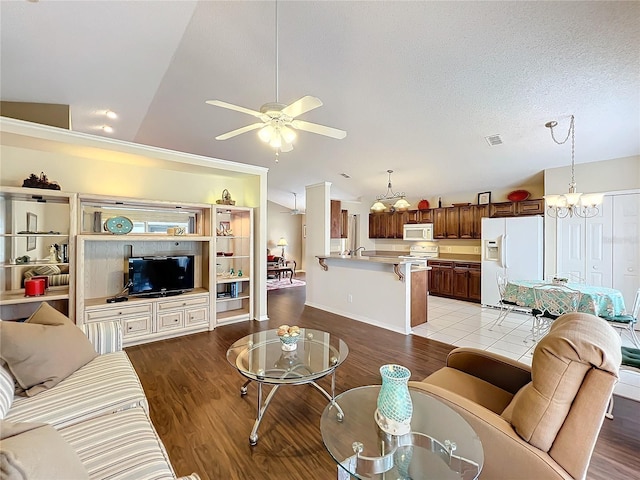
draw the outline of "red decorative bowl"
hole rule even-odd
[[[427,200],[423,199],[418,204],[418,209],[421,210],[428,210],[429,208],[429,203]]]
[[[511,192],[510,192],[507,197],[509,201],[514,202],[523,201],[529,198],[530,194],[531,193],[525,190],[516,190]]]

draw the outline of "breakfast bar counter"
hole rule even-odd
[[[427,322],[427,270],[426,261],[395,256],[358,256],[332,254],[316,256],[321,273],[312,277],[316,280],[306,288],[313,288],[313,302],[307,302],[308,305],[404,334],[411,334],[412,327]]]

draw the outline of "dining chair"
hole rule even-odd
[[[586,283],[586,279],[576,273],[564,273],[560,272],[552,275],[548,275],[546,278],[547,281],[551,283],[557,279],[565,279],[569,283],[573,283],[582,284]]]
[[[640,349],[626,347],[622,346],[621,349],[622,358],[619,370],[624,371],[622,370],[633,372],[640,374]],[[613,393],[612,393],[607,411],[605,417],[609,419],[613,419],[614,397]]]
[[[534,300],[535,304],[533,316],[533,323],[532,334],[524,339],[525,344],[531,336],[533,343],[535,343],[548,332],[552,322],[560,316],[566,313],[577,312],[583,294],[579,291],[566,286],[558,285],[542,285],[534,287]]]
[[[632,341],[636,348],[640,348],[640,342],[637,336],[634,328],[640,315],[640,287],[636,292],[633,305],[630,314],[615,316],[603,316],[604,319],[613,327],[620,330],[628,335],[631,341]]]
[[[496,276],[497,285],[500,298],[498,304],[500,308],[500,311],[496,319],[489,328],[490,331],[496,326],[500,326],[506,318],[513,310],[517,305],[515,302],[506,301],[504,297],[507,284],[508,284],[508,277],[498,272]]]

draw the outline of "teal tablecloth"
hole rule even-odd
[[[582,292],[582,297],[577,311],[588,313],[602,317],[622,315],[626,313],[623,296],[621,292],[615,289],[581,284],[569,283],[565,285],[570,288]],[[515,280],[517,281],[509,281],[505,289],[504,300],[515,303],[520,306],[535,307],[534,291],[534,287],[543,284],[539,281]]]

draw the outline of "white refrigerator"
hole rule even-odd
[[[543,280],[543,218],[539,216],[529,216],[527,217],[501,218],[482,218],[482,267],[481,304],[489,306],[497,306],[500,299],[497,284],[497,274],[500,273],[513,280]]]

